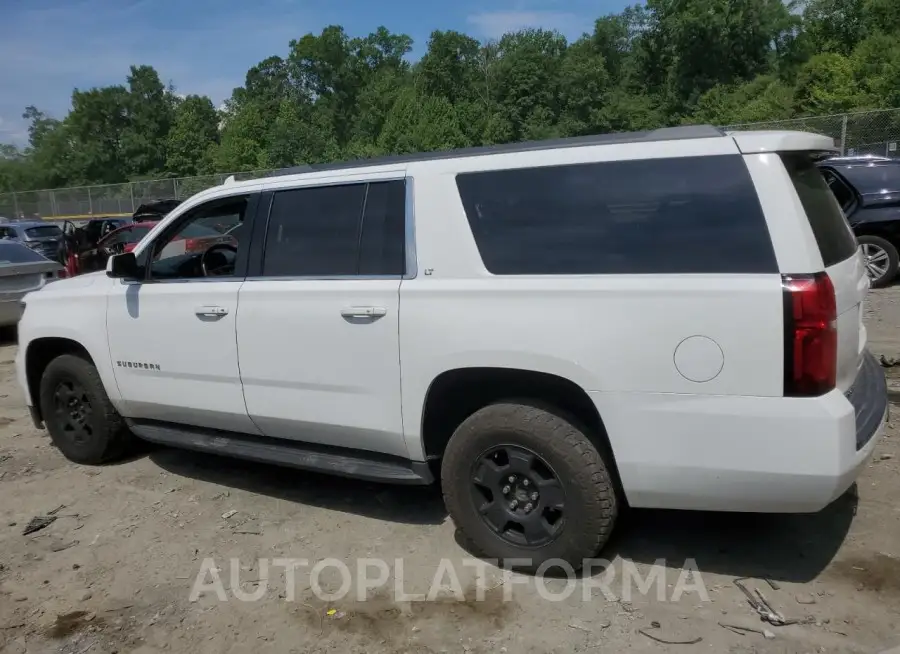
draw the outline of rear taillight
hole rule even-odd
[[[203,247],[204,243],[202,239],[187,238],[185,241],[185,252],[194,252],[205,249]]]
[[[826,272],[810,275],[782,275],[782,282],[784,306],[785,360],[784,396],[805,397],[822,395],[834,389],[836,384],[837,352],[836,302],[834,287]]]

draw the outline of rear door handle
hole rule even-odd
[[[386,308],[382,307],[366,306],[361,306],[359,307],[347,307],[341,310],[341,315],[346,318],[376,318],[385,316],[387,312]]]
[[[195,309],[195,315],[202,317],[220,317],[228,314],[228,309],[220,306],[200,306]]]

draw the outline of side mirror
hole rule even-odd
[[[110,257],[107,263],[106,273],[108,277],[130,280],[136,280],[142,277],[134,252],[132,252],[115,255]]]

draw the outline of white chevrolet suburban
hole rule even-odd
[[[734,132],[699,126],[452,151],[302,168],[251,181],[229,181],[184,201],[130,252],[112,257],[105,271],[58,282],[26,297],[16,372],[35,421],[71,461],[94,465],[124,454],[133,437],[182,448],[385,482],[428,485],[439,476],[449,513],[472,546],[493,559],[565,560],[576,567],[603,547],[623,506],[754,512],[819,511],[850,487],[872,453],[888,415],[884,374],[867,350],[861,309],[869,284],[854,236],[814,162],[834,151],[832,139],[799,132]],[[222,242],[172,250],[165,247],[196,223],[228,233]]]

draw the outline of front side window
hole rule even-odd
[[[313,277],[375,275],[402,275],[405,267],[405,183],[392,181],[301,188],[274,192],[267,229],[262,275],[272,277]]]
[[[248,246],[233,236],[223,234],[207,225],[223,221],[237,224],[245,219],[250,197],[245,195],[215,200],[194,208],[178,220],[174,227],[161,234],[141,256],[149,256],[148,278],[157,280],[190,279],[209,277],[230,277],[234,275],[239,248]],[[148,231],[154,226],[147,226]]]

